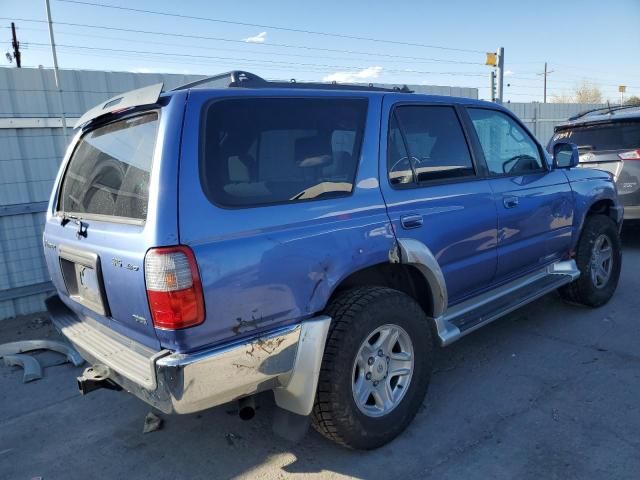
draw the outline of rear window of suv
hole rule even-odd
[[[206,107],[200,167],[200,175],[203,188],[210,201],[225,207],[245,207],[332,198],[351,195],[362,144],[367,106],[367,99],[303,98],[246,98],[215,101]]]
[[[149,179],[157,134],[158,114],[154,112],[113,122],[90,131],[81,138],[71,158],[62,183],[58,211],[82,217],[109,217],[140,221],[145,221],[147,214]]]
[[[622,150],[635,149],[640,147],[640,121],[635,122],[615,122],[604,124],[585,126],[579,126],[567,128],[557,131],[552,138],[551,144],[560,141],[570,142],[575,144],[582,150]]]

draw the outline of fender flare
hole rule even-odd
[[[612,206],[610,208],[609,216],[617,225],[620,230],[622,226],[624,213],[624,207],[619,202],[617,196],[613,195],[606,191],[604,193],[593,197],[589,201],[582,204],[579,209],[577,207],[575,213],[580,215],[577,219],[577,223],[574,223],[575,227],[575,232],[571,244],[571,250],[575,249],[581,235],[589,212],[596,203],[603,201],[611,202]]]
[[[437,319],[443,315],[448,305],[448,294],[445,279],[439,264],[432,252],[425,244],[415,239],[409,238],[398,238],[397,242],[399,253],[398,262],[404,264],[411,265],[417,268],[426,280],[430,288],[430,292],[424,292],[431,296],[433,304],[433,317]]]

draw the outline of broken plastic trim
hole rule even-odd
[[[25,341],[12,342],[0,345],[0,357],[4,357],[8,355],[12,355],[38,350],[51,350],[62,354],[76,367],[83,364],[84,360],[77,351],[67,344],[58,341],[48,340],[29,340]]]
[[[13,355],[4,355],[4,362],[6,366],[18,366],[22,367],[24,371],[23,382],[26,383],[42,378],[43,375],[42,368],[38,360],[28,355],[20,354]]]

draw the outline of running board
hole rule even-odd
[[[444,315],[435,319],[438,333],[442,346],[448,345],[483,326],[578,278],[580,273],[574,260],[567,260],[554,263],[546,268],[520,278],[458,304],[448,308]]]

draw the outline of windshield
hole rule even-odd
[[[551,143],[561,141],[570,142],[576,144],[581,151],[602,150],[626,150],[640,148],[640,121],[637,122],[616,122],[587,126],[580,126],[563,129],[556,132],[553,137]]]
[[[203,189],[212,202],[225,206],[252,206],[310,200],[348,195],[352,191],[364,128],[367,103],[364,99],[310,98],[247,98],[214,102],[208,108],[206,115],[204,146],[200,167]]]
[[[72,155],[62,183],[59,205],[59,211],[76,216],[107,216],[138,220],[146,220],[147,212],[149,179],[157,133],[158,114],[154,112],[117,121],[95,129],[83,136]]]

